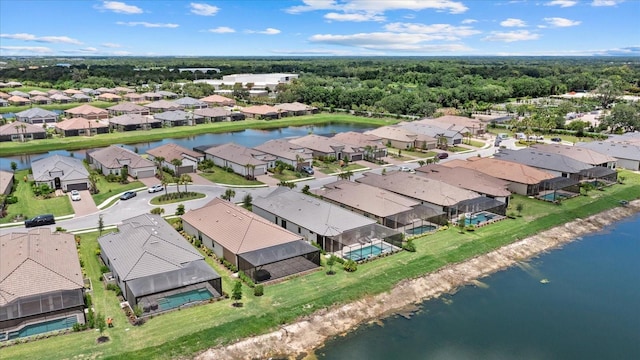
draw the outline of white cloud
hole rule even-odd
[[[168,23],[160,23],[138,22],[124,22],[120,21],[115,23],[118,25],[129,26],[141,26],[149,28],[176,28],[180,26],[178,24]]]
[[[466,19],[461,21],[462,24],[470,24],[478,22],[478,20],[472,19]]]
[[[118,48],[123,47],[119,44],[115,43],[103,43],[101,44],[103,47],[112,48]]]
[[[372,50],[402,51],[409,52],[427,52],[431,53],[436,52],[457,52],[471,50],[463,44],[425,44],[425,42],[435,40],[440,40],[441,36],[435,36],[427,34],[417,34],[386,32],[376,32],[374,33],[362,33],[347,35],[317,34],[312,36],[309,40],[314,43],[321,43],[354,47]]]
[[[286,11],[292,14],[296,14],[304,12],[324,10],[347,12],[372,12],[381,14],[386,11],[401,10],[407,10],[418,11],[428,9],[433,9],[439,11],[446,11],[452,14],[465,13],[468,9],[464,4],[458,1],[448,0],[378,0],[374,1],[356,0],[346,0],[342,1],[332,0],[303,0],[304,5],[289,7]]]
[[[126,3],[117,1],[103,1],[102,6],[96,6],[97,9],[111,11],[116,13],[129,14],[137,14],[144,13],[142,9],[136,6],[132,5],[127,5]]]
[[[132,53],[128,51],[114,51],[112,54],[116,56],[127,56],[132,55]]]
[[[41,47],[19,46],[0,46],[0,55],[4,56],[13,55],[24,55],[25,53],[30,54],[44,54],[53,53],[52,49],[45,47]]]
[[[342,56],[355,55],[352,51],[339,50],[331,49],[295,49],[293,50],[272,50],[271,53],[281,54],[296,55],[325,55]]]
[[[576,26],[582,23],[580,22],[582,21],[576,21],[564,18],[557,17],[554,17],[550,18],[544,18],[545,21],[552,27],[569,27]]]
[[[561,8],[570,7],[571,7],[577,4],[577,1],[571,0],[554,0],[543,4],[546,6],[560,6]]]
[[[76,39],[65,36],[45,36],[39,37],[32,34],[24,33],[17,33],[15,34],[0,34],[0,38],[4,38],[25,41],[30,41],[48,43],[62,43],[79,45],[83,43]]]
[[[500,21],[500,25],[504,27],[527,27],[526,22],[520,19],[513,18],[509,18],[505,20],[501,22]]]
[[[190,3],[191,13],[198,15],[205,16],[213,16],[217,14],[217,13],[220,9],[216,6],[210,5],[203,3]]]
[[[97,49],[93,47],[89,47],[85,48],[69,50],[64,50],[60,51],[63,53],[74,54],[94,54],[98,52],[98,49]]]
[[[491,34],[482,40],[489,41],[493,41],[510,42],[530,40],[536,40],[541,36],[538,34],[529,32],[528,30],[516,30],[518,31],[504,32],[496,32],[498,31],[491,32]]]
[[[381,22],[387,19],[383,16],[377,15],[374,13],[339,13],[331,12],[324,15],[324,18],[328,20],[335,21],[361,22],[372,21]]]
[[[604,6],[614,6],[620,3],[624,2],[624,0],[593,0],[592,5],[593,6],[599,7]]]
[[[268,35],[275,35],[280,33],[282,32],[278,29],[272,28],[268,28],[266,29],[261,31],[251,30],[245,30],[246,33],[254,33]]]
[[[427,34],[431,35],[433,39],[446,40],[459,40],[459,38],[480,34],[480,31],[468,26],[455,26],[448,24],[433,24],[429,25],[414,23],[391,23],[386,25],[385,26],[385,30],[399,33],[422,34]]]
[[[233,29],[229,27],[226,27],[222,26],[216,28],[208,29],[207,32],[223,34],[221,33],[233,33],[237,32]]]

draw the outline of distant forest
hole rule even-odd
[[[277,102],[290,102],[297,101],[322,107],[402,114],[431,115],[437,108],[446,107],[477,111],[508,100],[532,98],[561,94],[571,91],[593,91],[605,82],[626,94],[640,94],[640,59],[615,57],[577,58],[553,57],[488,57],[428,58],[424,57],[388,58],[318,58],[312,57],[298,58],[94,58],[78,59],[42,58],[0,59],[7,63],[0,73],[0,81],[20,81],[29,86],[64,89],[68,88],[160,85],[163,89],[174,90],[179,89],[193,97],[203,97],[213,93],[213,87],[203,84],[190,84],[176,88],[176,82],[190,82],[197,79],[221,79],[223,75],[242,73],[299,73],[301,78],[288,85],[280,85],[277,91]],[[180,72],[176,69],[189,67],[218,68],[220,72]],[[55,66],[66,62],[71,66]],[[239,89],[238,97],[244,94]],[[37,69],[28,68],[35,65]]]

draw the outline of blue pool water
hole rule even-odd
[[[344,255],[345,258],[357,261],[364,259],[370,256],[376,256],[391,249],[391,247],[387,245],[388,246],[382,245],[383,246],[373,245],[369,245],[359,249],[348,252]]]
[[[420,226],[405,230],[406,233],[412,235],[418,235],[435,230],[437,226],[431,225],[422,225]]]
[[[550,201],[558,200],[562,200],[569,197],[570,196],[564,193],[556,193],[555,196],[555,200],[554,197],[554,193],[549,193],[539,197],[542,198],[542,199]]]
[[[475,225],[491,220],[496,217],[496,215],[491,213],[482,212],[474,215],[470,218],[466,218],[465,220],[465,224],[468,225]]]
[[[17,332],[13,332],[9,334],[9,339],[13,339],[18,338],[36,335],[53,331],[61,330],[73,327],[74,324],[77,323],[77,316],[70,316],[70,317],[58,319],[26,326]]]
[[[195,289],[182,293],[169,296],[158,300],[158,303],[160,310],[167,310],[179,307],[185,304],[198,301],[205,301],[210,299],[214,296],[206,289]]]

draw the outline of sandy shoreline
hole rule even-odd
[[[635,200],[625,207],[617,207],[584,219],[577,219],[561,226],[556,227],[463,262],[451,265],[419,278],[402,281],[390,291],[349,303],[320,310],[294,323],[283,326],[277,331],[245,339],[226,346],[209,349],[197,356],[198,360],[221,359],[254,359],[274,357],[294,357],[309,352],[323,345],[326,340],[349,331],[361,324],[387,316],[404,308],[444,294],[453,292],[462,286],[470,284],[481,278],[563,245],[585,235],[598,231],[611,224],[640,212],[640,200]]]

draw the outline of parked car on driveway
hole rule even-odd
[[[79,201],[81,200],[81,196],[78,190],[72,190],[71,193],[71,200],[74,201]]]
[[[127,191],[121,195],[120,200],[126,200],[131,198],[137,196],[137,193],[133,191]]]
[[[448,158],[449,154],[445,152],[440,152],[442,153],[438,153],[437,156],[438,159],[444,159]]]
[[[310,166],[302,166],[301,171],[309,175],[313,175],[314,173],[314,171],[312,167]]]
[[[25,220],[24,224],[26,228],[46,225],[55,224],[55,220],[53,215],[51,214],[45,214],[43,215],[39,215],[33,218]]]
[[[148,188],[148,192],[151,193],[159,192],[164,190],[164,188],[162,184],[157,184]]]
[[[409,172],[414,173],[415,171],[415,170],[410,168],[407,166],[400,166],[399,169],[401,172]]]

